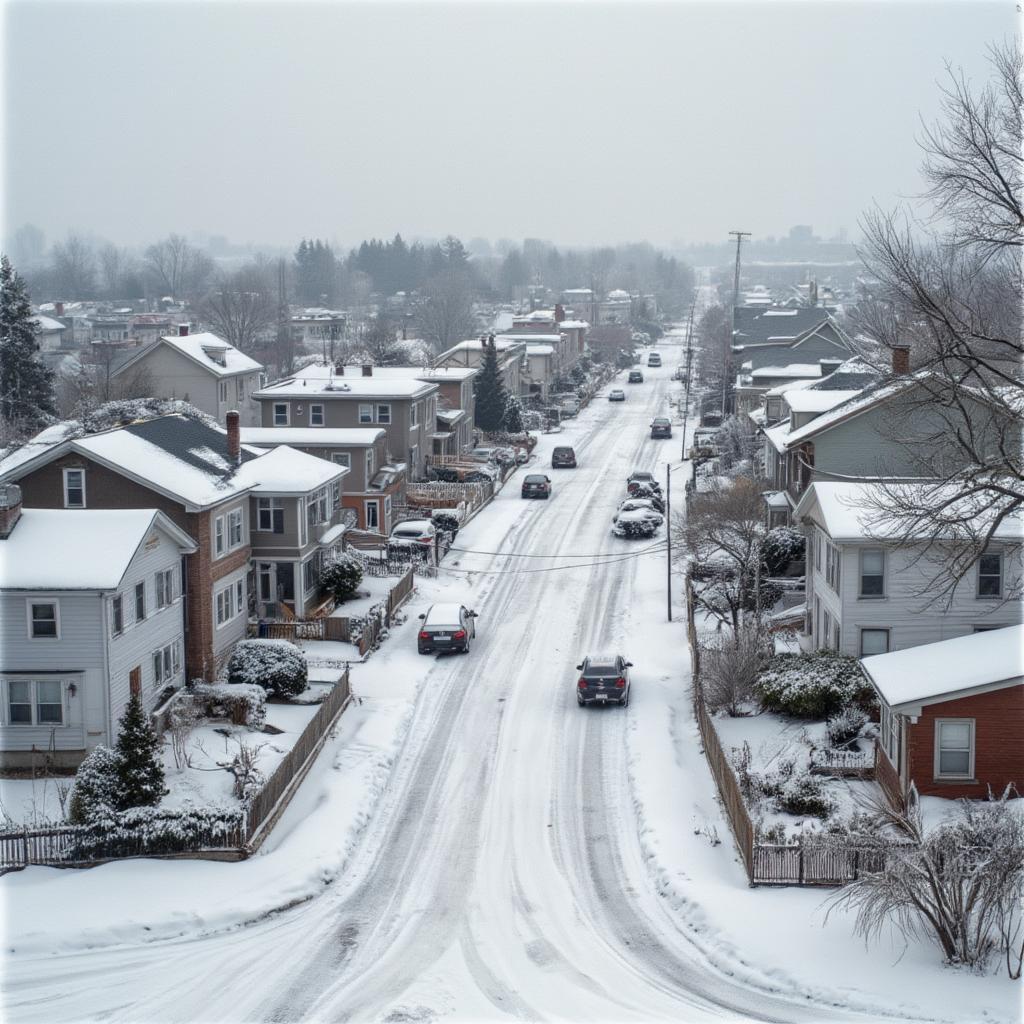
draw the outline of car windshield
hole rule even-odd
[[[555,455],[573,455],[573,449],[568,447],[557,447],[553,450]]]
[[[418,529],[395,529],[392,536],[401,538],[408,537],[417,538],[421,536],[422,531]]]
[[[585,667],[585,674],[589,676],[612,677],[618,676],[619,672],[617,664],[612,661],[589,661]]]
[[[525,483],[546,483],[546,477],[539,475],[528,475],[525,479]]]
[[[655,425],[662,426],[666,426],[669,424],[669,420],[665,418],[655,418],[653,422]]]

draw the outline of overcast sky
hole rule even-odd
[[[985,47],[1016,31],[1014,2],[748,3],[358,3],[22,2],[5,4],[5,235],[27,221],[42,227],[51,243],[70,229],[133,246],[176,231],[289,246],[305,234],[350,244],[368,236],[542,237],[564,244],[721,240],[735,227],[763,237],[804,222],[826,237],[845,227],[853,236],[860,212],[875,199],[885,205],[919,188],[918,115],[934,116],[945,61],[962,66],[978,82],[986,77]]]

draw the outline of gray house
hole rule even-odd
[[[176,336],[165,336],[143,348],[134,350],[113,369],[111,377],[123,381],[145,377],[148,392],[156,397],[183,398],[224,425],[228,410],[238,410],[242,426],[259,426],[259,407],[253,400],[253,394],[264,382],[263,366],[214,334],[208,332],[192,334],[188,325],[180,325]]]
[[[0,554],[4,560],[0,584],[0,633],[4,653],[0,684],[0,766],[29,767],[45,753],[62,767],[75,767],[95,745],[115,743],[117,724],[131,693],[138,693],[147,712],[156,707],[165,691],[184,683],[184,604],[181,585],[181,557],[197,550],[194,540],[156,509],[106,510],[21,509],[19,488],[11,484],[0,489]]]

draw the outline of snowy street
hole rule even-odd
[[[554,483],[550,501],[522,501],[520,472],[458,538],[437,581],[421,580],[402,624],[367,664],[352,667],[354,704],[263,852],[245,864],[133,861],[78,872],[35,868],[2,879],[7,908],[6,1017],[10,1021],[575,1020],[828,1020],[1013,1018],[1012,984],[942,971],[930,950],[880,944],[867,952],[842,916],[823,924],[822,891],[748,889],[699,746],[687,691],[688,667],[680,577],[676,577],[674,624],[665,623],[664,528],[652,541],[617,539],[608,530],[631,469],[652,470],[664,486],[666,461],[677,465],[683,437],[650,441],[649,420],[668,413],[672,372],[682,359],[678,336],[659,346],[665,361],[615,405],[602,394],[559,434],[543,435],[528,471],[548,473]],[[435,600],[458,601],[479,612],[477,640],[468,656],[420,657],[415,652],[417,615]],[[584,654],[621,653],[634,662],[630,707],[576,707],[574,667]],[[556,443],[575,446],[579,469],[550,470],[550,450]],[[683,470],[672,476],[673,511],[682,508]],[[101,928],[83,939],[77,921]],[[711,845],[703,830],[717,830],[721,844]]]

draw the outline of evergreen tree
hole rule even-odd
[[[160,743],[143,709],[140,696],[133,693],[119,723],[119,734],[116,746],[118,758],[118,799],[119,809],[141,806],[155,806],[165,793],[163,764],[158,752]]]
[[[17,434],[26,434],[37,429],[56,413],[53,391],[53,374],[38,358],[39,351],[28,295],[24,281],[13,268],[7,256],[0,257],[0,418]]]
[[[504,428],[508,433],[517,434],[523,433],[524,429],[523,416],[523,407],[520,399],[516,396],[509,395],[507,400],[505,412],[504,424]]]
[[[487,432],[499,431],[503,429],[508,398],[498,363],[493,335],[484,343],[483,360],[480,371],[475,378],[475,422],[480,429]]]

